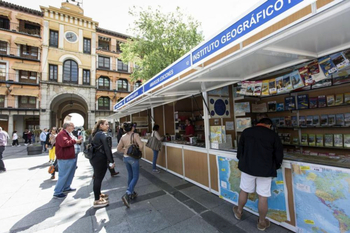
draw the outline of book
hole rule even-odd
[[[328,126],[328,115],[321,115],[320,125],[323,126]]]
[[[307,66],[305,67],[301,67],[303,68],[298,69],[300,75],[306,87],[307,86],[311,86],[314,82],[312,79],[312,77],[309,73],[309,71],[307,67]]]
[[[309,102],[308,99],[308,95],[306,94],[302,94],[304,95],[299,95],[297,96],[298,104],[298,109],[306,109],[310,106],[308,106]]]
[[[335,100],[334,95],[327,95],[327,106],[334,106],[335,104]]]
[[[285,127],[285,118],[284,117],[280,117],[279,122],[279,126],[281,127]]]
[[[288,144],[290,144],[290,133],[284,133],[283,136],[283,143]]]
[[[350,148],[350,134],[344,134],[344,147],[346,148]]]
[[[286,116],[285,119],[285,126],[288,127],[292,127],[292,123],[291,116]]]
[[[321,95],[319,96],[318,97],[318,106],[319,108],[326,107],[327,106],[326,101],[326,96],[325,95]]]
[[[345,93],[344,96],[344,103],[349,104],[350,104],[350,93]]]
[[[316,146],[324,147],[323,146],[323,134],[317,134],[316,137]]]
[[[293,139],[292,144],[297,145],[299,145],[299,138],[297,137],[293,137]]]
[[[273,124],[275,127],[278,126],[279,126],[279,119],[281,118],[271,118],[271,120]]]
[[[336,66],[337,70],[340,70],[347,66],[349,64],[349,60],[344,57],[342,52],[340,52],[330,55],[330,58],[335,66]]]
[[[343,126],[345,125],[344,118],[344,114],[336,114],[335,119],[335,125],[338,126]]]
[[[312,115],[308,115],[306,118],[306,126],[311,127],[309,126],[313,126],[312,122],[313,124],[313,116]]]
[[[310,97],[309,100],[309,107],[310,109],[315,108],[319,107],[318,106],[318,98],[316,97]]]
[[[301,143],[299,144],[304,145],[308,145],[308,135],[306,134],[301,134]]]
[[[269,80],[265,80],[263,81],[262,82],[262,94],[260,95],[264,96],[268,96],[270,94],[269,91]]]
[[[315,146],[316,144],[315,138],[315,134],[309,134],[308,136],[308,140],[309,146]]]
[[[306,121],[305,116],[299,116],[299,127],[306,127]]]
[[[286,88],[285,88],[283,80],[283,76],[276,78],[276,84],[277,94],[285,93],[286,92]]]
[[[283,78],[283,85],[285,89],[284,92],[288,92],[292,90],[293,90],[292,81],[291,83],[291,78],[290,74],[286,74],[288,75],[284,75]]]
[[[269,82],[269,91],[270,95],[276,94],[277,93],[276,84],[276,79],[270,79]]]
[[[344,70],[342,71],[332,75],[333,79],[333,85],[338,85],[346,83],[349,83],[350,81],[350,70]]]
[[[246,91],[245,95],[250,96],[252,96],[254,92],[254,83],[251,81],[247,81],[245,82],[247,85]]]
[[[329,116],[328,114],[328,126],[334,126],[335,124],[335,115],[334,114],[330,114]]]
[[[319,115],[314,115],[313,118],[312,125],[315,126],[320,126],[320,119]]]
[[[247,117],[243,118],[236,118],[236,131],[238,132],[242,132],[243,130],[252,126],[251,122],[251,118],[250,117]]]
[[[332,84],[332,78],[326,78],[328,79],[324,79],[315,83],[312,85],[312,89],[316,89],[324,87],[331,86]]]
[[[291,119],[291,123],[293,127],[298,127],[298,121],[297,116],[292,116]]]
[[[325,76],[329,76],[337,71],[337,69],[330,57],[331,56],[326,56],[319,59],[318,60],[319,64]]]
[[[335,100],[335,105],[339,105],[343,104],[344,100],[343,102],[344,98],[344,95],[342,94],[337,94]]]
[[[333,147],[333,134],[325,134],[324,139],[324,145],[327,147]]]
[[[277,103],[276,106],[276,110],[277,112],[284,111],[284,103]]]
[[[296,109],[296,105],[295,98],[294,96],[289,96],[285,97],[285,110],[294,110]]]
[[[262,103],[258,104],[256,103],[252,103],[252,112],[255,113],[263,113],[267,112],[267,107],[266,103]]]
[[[350,113],[345,113],[344,116],[344,125],[346,126],[350,126]]]
[[[304,87],[304,82],[301,77],[299,71],[295,71],[289,74],[290,76],[293,87],[293,89],[297,89],[303,87]]]
[[[268,112],[276,112],[276,101],[269,101],[268,104]]]
[[[334,134],[334,147],[343,147],[343,135],[341,134]]]
[[[259,96],[261,95],[262,81],[255,81],[254,85],[254,89],[253,96]]]

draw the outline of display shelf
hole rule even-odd
[[[346,147],[336,147],[320,146],[313,146],[307,145],[295,144],[281,143],[284,145],[288,146],[303,147],[318,148],[334,149],[349,150],[350,150],[350,148]]]
[[[294,126],[290,127],[286,126],[281,126],[283,127],[276,126],[277,129],[296,129],[294,130],[303,129],[312,129],[325,128],[323,129],[331,128],[335,128],[339,129],[340,128],[349,129],[350,127],[350,126],[305,126],[307,127],[301,126]]]

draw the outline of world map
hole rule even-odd
[[[238,167],[238,161],[237,159],[218,156],[219,182],[219,187],[220,197],[221,197],[237,205],[240,188],[240,179],[241,173]],[[267,216],[268,217],[275,220],[279,222],[283,222],[290,219],[287,214],[286,199],[285,194],[283,173],[280,168],[277,172],[277,177],[272,180],[271,191],[271,197],[268,198],[268,208],[269,208]],[[249,195],[247,203],[245,207],[254,212],[258,214],[258,195],[255,193]]]
[[[346,233],[350,233],[350,173],[348,170],[318,165],[314,165],[303,163],[292,163],[293,184],[296,216],[297,227],[299,232],[308,232],[331,233],[335,232]]]

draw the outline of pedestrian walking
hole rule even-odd
[[[33,144],[32,143],[32,135],[33,135],[31,131],[29,130],[28,129],[27,136],[27,140],[29,145]]]
[[[16,146],[14,145],[20,146],[18,142],[18,136],[17,131],[14,131],[12,135],[12,146]]]
[[[39,136],[42,148],[42,151],[45,152],[47,151],[46,145],[45,144],[46,142],[47,128],[44,128],[42,132],[40,134],[40,136]]]
[[[74,124],[71,122],[65,122],[63,125],[63,130],[57,135],[55,145],[55,151],[58,162],[58,171],[59,173],[57,182],[54,191],[54,198],[62,198],[66,197],[66,193],[76,191],[76,189],[72,188],[71,185],[75,173],[76,167],[76,160],[75,153],[74,144],[78,143],[79,144],[81,143],[81,139],[76,140],[72,139],[70,135],[74,128]]]
[[[104,207],[108,205],[109,203],[108,199],[108,195],[101,193],[101,187],[103,179],[106,173],[108,167],[114,169],[115,165],[112,153],[112,138],[107,134],[109,126],[108,121],[104,119],[100,119],[96,124],[92,132],[92,143],[94,148],[93,151],[93,157],[89,160],[93,168],[94,173],[93,178],[93,189],[95,201],[94,200],[93,207],[95,208]]]
[[[137,198],[137,194],[134,190],[138,180],[139,176],[139,160],[129,156],[126,153],[128,148],[132,145],[132,141],[136,142],[138,145],[140,150],[142,151],[143,147],[143,143],[141,141],[139,134],[135,133],[134,132],[136,127],[134,123],[128,122],[127,122],[123,124],[123,127],[126,133],[121,138],[117,147],[117,151],[119,152],[123,152],[123,160],[127,169],[128,173],[128,187],[126,191],[126,194],[122,196],[122,199],[125,205],[129,208],[130,206],[130,200]],[[133,136],[133,141],[132,139]]]
[[[247,201],[249,193],[254,193],[256,189],[258,196],[258,206],[259,218],[257,224],[257,229],[263,231],[270,226],[270,221],[266,217],[268,209],[268,205],[267,198],[271,196],[271,184],[272,178],[277,176],[276,170],[280,168],[283,160],[283,147],[280,139],[276,133],[270,129],[272,125],[272,121],[268,118],[262,118],[256,126],[244,130],[241,136],[238,147],[237,158],[239,160],[238,167],[241,172],[240,191],[239,195],[238,206],[233,207],[234,215],[236,219],[240,220],[242,216],[244,207]]]
[[[158,150],[151,149],[153,150],[153,156],[152,171],[155,173],[160,173],[160,171],[161,170],[157,169],[157,160],[159,152]],[[163,139],[164,138],[160,136],[158,132],[160,127],[159,125],[154,125],[152,134],[154,135],[151,135],[155,137],[155,138],[161,142]]]
[[[6,170],[5,165],[3,161],[3,153],[5,150],[5,148],[7,144],[7,135],[2,129],[2,127],[0,127],[0,172],[5,172]]]
[[[26,130],[24,131],[22,137],[24,141],[25,146],[27,146],[28,142],[28,138],[27,137],[28,133],[28,129],[24,129]]]

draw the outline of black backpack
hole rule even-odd
[[[94,152],[95,149],[97,150],[101,148],[103,146],[101,145],[97,148],[94,148],[94,146],[92,142],[93,140],[92,136],[90,136],[88,140],[83,143],[84,149],[83,148],[83,153],[85,157],[86,158],[90,160],[93,158]]]

